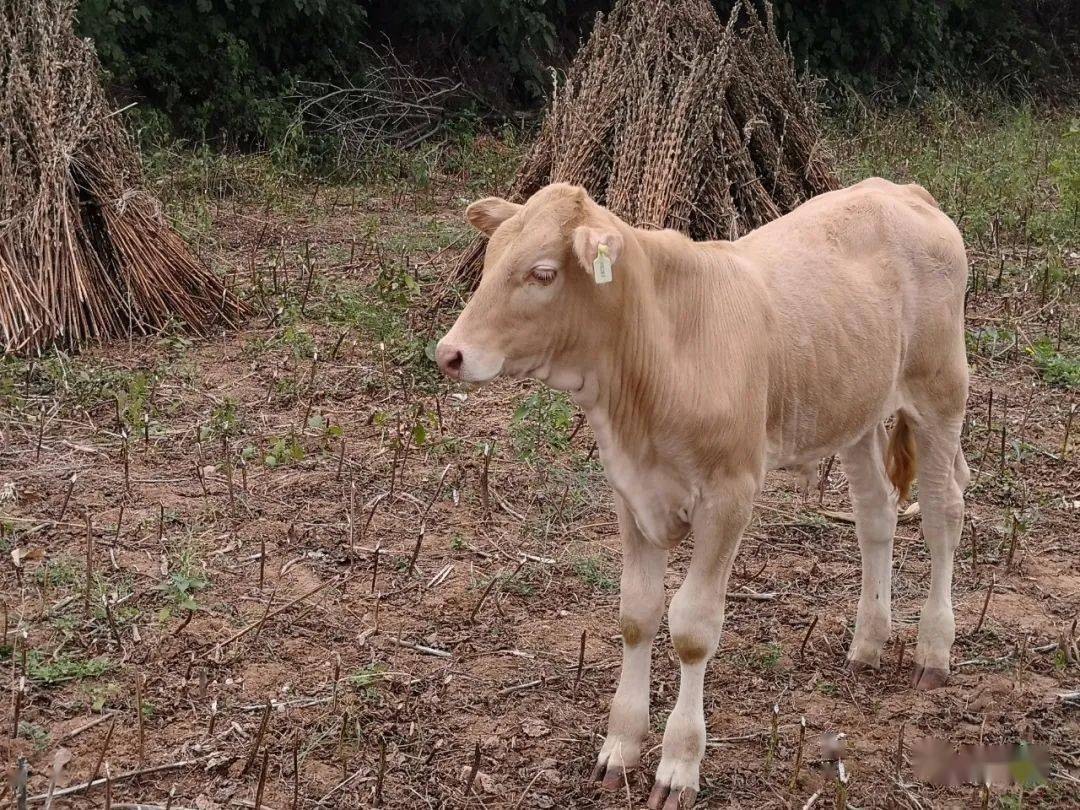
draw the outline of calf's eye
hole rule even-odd
[[[548,267],[533,267],[529,273],[529,280],[544,286],[550,284],[556,278],[556,270]]]

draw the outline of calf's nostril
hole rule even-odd
[[[436,351],[436,359],[439,366],[443,373],[455,378],[460,372],[463,362],[463,354],[461,350],[451,345],[439,345]]]

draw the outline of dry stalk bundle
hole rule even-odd
[[[608,17],[599,16],[592,33],[554,93],[539,134],[510,191],[509,198],[520,203],[549,182],[560,181],[583,185],[596,200],[638,227],[678,229],[698,239],[734,239],[788,211],[810,197],[839,186],[820,137],[815,83],[798,77],[791,53],[776,37],[771,5],[761,12],[750,2],[736,4],[725,26],[707,0],[618,0]],[[476,283],[486,241],[479,237],[458,265],[451,281]]]
[[[0,5],[0,338],[4,352],[32,352],[56,343],[73,347],[95,338],[157,331],[175,319],[202,333],[215,324],[233,325],[244,313],[244,306],[227,291],[222,280],[193,255],[163,217],[158,202],[144,191],[137,149],[99,84],[99,64],[91,45],[73,34],[74,0],[8,0]]]

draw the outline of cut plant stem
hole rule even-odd
[[[143,700],[144,676],[140,673],[136,673],[135,682],[136,701],[138,725],[138,753],[140,766],[145,763],[145,729]]]
[[[1067,455],[1071,428],[1073,421],[1073,419],[1077,409],[1077,405],[1074,403],[1069,407],[1060,454],[1063,458]]]
[[[90,598],[92,586],[93,574],[93,548],[94,542],[92,520],[89,510],[86,510],[85,517],[86,534],[85,541],[86,547],[85,570],[84,613],[89,618],[91,614],[90,606],[91,602]]]
[[[574,685],[574,692],[576,693],[582,678],[584,666],[584,657],[586,642],[587,630],[583,629],[581,634],[577,667]]]
[[[789,791],[793,791],[797,788],[800,769],[802,761],[804,744],[807,725],[804,715],[800,720],[795,762],[789,786]]]
[[[258,585],[258,589],[262,591],[264,584],[266,552],[266,546],[265,535],[260,536],[260,551],[259,560],[260,558]]]
[[[292,810],[298,810],[299,790],[299,737],[294,738],[292,753],[293,771],[293,785]]]
[[[996,582],[996,576],[992,574],[987,590],[986,596],[976,625],[974,629],[974,634],[978,634],[982,626],[985,619],[989,603],[993,594]]]
[[[815,615],[805,634],[799,649],[798,657],[801,661],[804,656],[805,650],[810,637],[819,620],[819,615]]]
[[[1015,513],[1012,514],[1010,540],[1006,563],[1006,570],[1012,569],[1015,553],[1017,548],[1019,532],[1019,522]]]
[[[385,773],[386,769],[386,741],[380,738],[379,743],[379,762],[373,800],[373,807],[377,808],[382,806],[382,797]]]
[[[479,483],[480,489],[480,497],[485,519],[490,521],[491,515],[491,508],[489,482],[489,470],[494,452],[495,444],[493,440],[484,444],[483,451],[483,463],[480,475]]]
[[[481,749],[479,739],[475,744],[473,759],[464,784],[464,793],[467,797],[471,791],[479,769],[481,758]]]
[[[901,723],[898,734],[898,740],[895,761],[894,776],[897,783],[901,782],[901,777],[904,759],[904,745],[905,725]]]
[[[266,778],[268,769],[268,759],[269,753],[268,749],[264,749],[263,754],[255,800],[255,810],[261,810]]]
[[[332,673],[332,713],[336,714],[338,706],[338,694],[339,686],[341,661],[339,653],[335,653],[334,663]]]
[[[778,729],[779,705],[775,703],[771,706],[770,719],[770,737],[765,766],[766,773],[771,772],[778,745]]]
[[[107,731],[106,736],[91,774],[90,783],[96,782],[103,762],[107,754],[115,726],[116,720],[114,715]]]
[[[266,732],[269,721],[271,709],[271,701],[268,699],[263,712],[259,728],[255,739],[241,773],[242,775],[246,775],[251,768],[257,758],[258,752],[262,745],[263,738]]]
[[[67,487],[61,509],[57,518],[57,523],[62,522],[65,516],[76,481],[77,477],[77,472],[73,472],[69,479],[68,487]]]
[[[347,776],[348,764],[347,757],[345,751],[345,742],[347,733],[349,718],[348,710],[346,709],[342,716],[338,744],[338,757],[341,767],[343,780]]]
[[[26,681],[25,676],[20,676],[14,699],[12,730],[12,739],[17,739],[19,735],[19,730],[21,710]]]
[[[118,543],[122,528],[125,509],[125,502],[121,500],[120,504],[114,536],[114,544]]]
[[[423,541],[425,533],[425,526],[421,524],[418,532],[417,537],[412,554],[410,558],[406,576],[408,577],[413,574]]]

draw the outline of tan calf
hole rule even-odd
[[[637,766],[649,721],[650,649],[662,617],[668,552],[693,533],[693,560],[669,607],[669,628],[682,667],[679,695],[666,727],[650,808],[672,809],[694,801],[705,744],[703,689],[705,669],[721,638],[727,580],[744,529],[768,468],[805,466],[837,451],[848,475],[863,566],[861,594],[849,659],[854,667],[876,667],[890,628],[891,553],[899,490],[907,489],[917,457],[923,532],[931,552],[932,576],[920,621],[913,682],[926,689],[945,682],[954,632],[951,592],[953,554],[960,536],[967,471],[959,443],[968,383],[963,321],[967,260],[959,231],[922,188],[873,179],[811,200],[793,212],[735,242],[694,242],[677,232],[632,229],[576,187],[555,184],[538,191],[524,206],[491,197],[469,205],[467,219],[490,237],[481,284],[436,352],[440,367],[449,377],[479,383],[504,375],[535,378],[569,393],[589,418],[613,489],[624,550],[620,612],[624,652],[623,668],[594,776],[610,789],[621,786],[625,769]],[[599,284],[593,270],[597,257],[612,260],[612,281]],[[890,440],[883,421],[895,413],[898,423]]]

